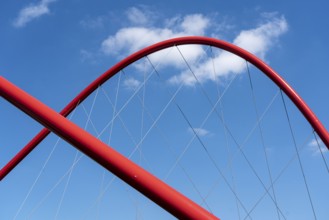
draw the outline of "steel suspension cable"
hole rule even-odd
[[[72,165],[71,164],[72,169],[70,169],[70,171],[68,175],[67,181],[66,181],[64,189],[60,199],[60,201],[57,208],[55,216],[54,220],[55,219],[57,219],[60,212],[61,207],[67,190],[69,184],[71,179],[71,176],[74,170],[73,165],[77,161],[79,153],[79,152],[77,149],[76,152]],[[85,123],[84,128],[86,131],[89,124],[91,115],[92,115],[94,108],[96,100],[98,96],[99,88],[98,88],[95,93],[95,95],[92,102],[91,108],[87,117],[87,121]]]
[[[192,186],[202,200],[203,202],[211,213],[212,213],[211,209],[203,195],[202,195],[200,191],[196,186],[196,185],[186,170],[181,164],[178,160],[177,156],[175,164],[179,164],[178,165],[183,171],[186,176],[192,185]],[[161,81],[164,82],[163,76],[162,78],[161,75],[149,58],[148,56],[146,57],[151,66],[154,70],[156,73],[156,74]],[[175,100],[173,101],[176,106],[176,107],[180,108],[176,101]],[[170,97],[171,96],[172,96],[167,88],[166,91]],[[168,147],[170,148],[170,151],[173,155],[173,152],[172,147]],[[169,175],[168,173],[165,178],[165,180],[168,179]],[[165,140],[168,140],[166,137]],[[171,146],[170,143],[169,146]],[[181,86],[180,88],[182,88]],[[181,85],[182,87],[182,84]]]
[[[229,162],[228,163],[229,171],[231,175],[232,187],[236,194],[236,184],[233,169],[231,161],[232,161],[232,155],[229,144],[229,139],[227,131],[225,126],[223,126],[224,130],[225,141],[226,143],[225,145]],[[218,78],[216,74],[217,72],[215,66],[214,58],[214,54],[211,46],[210,45],[211,62],[212,60],[213,73],[217,89],[217,96],[219,97],[221,96],[221,92],[219,86]],[[219,104],[221,120],[225,125],[226,123],[226,121],[224,115],[224,109],[222,100],[220,100]],[[241,217],[239,205],[237,198],[235,198],[235,203],[237,211],[238,219],[241,220]]]
[[[183,59],[188,67],[193,76],[200,87],[202,92],[205,96],[210,105],[213,106],[213,104],[207,93],[201,83],[198,79],[191,67],[187,61],[182,53],[177,46],[176,46]],[[261,184],[264,189],[266,190],[266,187],[264,183],[253,166],[252,165],[248,158],[246,156],[242,149],[240,151],[242,154],[248,165]],[[229,134],[233,139],[233,140],[239,149],[240,147],[240,146],[234,137],[231,131],[227,128],[227,130]],[[275,202],[271,194],[268,194],[274,204]],[[219,118],[220,118],[219,114],[216,108],[215,107],[215,112],[218,117]],[[279,208],[280,213],[283,215],[282,211]]]
[[[324,156],[323,150],[321,146],[320,147],[320,143],[317,136],[315,131],[313,130],[314,137],[316,142],[317,148],[318,146],[319,151],[321,154],[321,156],[325,165],[327,171],[329,174],[329,170],[328,165]]]
[[[257,120],[258,128],[260,135],[261,139],[261,143],[263,151],[265,158],[267,170],[269,177],[271,185],[273,185],[273,180],[272,175],[271,169],[269,163],[269,161],[266,148],[265,146],[265,142],[262,128],[261,123],[259,120],[259,113],[258,111],[256,99],[253,85],[250,71],[249,66],[247,61],[245,61],[249,80],[249,83],[252,95],[253,104]],[[272,188],[272,191],[277,214],[279,220],[281,219],[280,216],[279,210],[276,193],[275,192],[274,185]],[[284,219],[286,219],[284,215]]]
[[[267,189],[268,191],[271,190],[271,189],[275,183],[279,180],[284,173],[289,167],[293,161],[297,158],[297,154],[295,153],[288,161],[285,165],[280,171],[278,175],[274,178],[273,182],[274,183],[267,187]],[[248,213],[249,214],[253,212],[258,205],[265,197],[268,193],[267,191],[265,191],[262,196],[261,196],[250,210]],[[305,147],[308,141],[309,141],[312,134],[312,133],[306,137],[304,142],[303,143],[299,148],[298,151],[301,151],[303,147]],[[243,219],[245,220],[248,216],[247,216]]]
[[[116,91],[115,95],[114,106],[112,106],[113,109],[112,118],[114,118],[117,107],[117,104],[119,95],[119,91],[121,80],[121,74],[119,74]],[[107,143],[110,147],[111,145],[113,131],[113,128],[115,120],[112,120],[112,122],[110,126],[109,135],[109,137]],[[102,175],[101,187],[100,188],[99,193],[100,195],[102,191],[102,187],[104,187],[105,176],[106,170],[103,170]],[[100,206],[102,201],[102,197],[98,200],[97,201],[97,212],[98,210],[97,216],[101,215],[100,214]]]
[[[46,167],[57,147],[61,138],[59,137],[58,137],[53,147],[46,160],[42,166],[42,167],[38,174],[33,183],[28,191],[28,192],[20,206],[15,215],[13,218],[13,220],[16,220],[26,202],[40,178]],[[71,116],[67,117],[70,119],[74,116],[75,110],[69,115]]]
[[[71,166],[58,180],[53,186],[39,202],[32,210],[29,214],[27,218],[30,219],[30,218],[33,214],[43,203],[48,197],[57,187],[64,179],[67,175],[71,175],[72,172],[76,165],[77,165],[84,155],[82,154],[80,154],[80,156],[75,158]],[[93,124],[93,121],[90,119],[89,115],[90,115],[87,111],[82,102],[80,105],[83,108],[84,112],[86,115],[90,124],[93,125],[93,128],[97,135],[98,132]],[[73,118],[73,115],[77,108],[76,107],[69,117],[70,120],[72,116]],[[58,142],[60,139],[61,138],[58,138]],[[78,150],[76,155],[77,156],[78,154]]]
[[[190,141],[179,157],[178,160],[179,161],[185,153],[195,138],[197,138],[203,147],[207,155],[211,161],[218,172],[224,180],[225,183],[238,201],[247,214],[247,210],[238,196],[233,189],[231,185],[217,165],[217,164],[201,140],[197,133],[193,127],[191,127],[191,124],[179,105],[177,104],[176,104],[183,117],[190,127],[194,134]],[[236,74],[224,91],[222,95],[218,99],[215,104],[212,104],[204,90],[202,90],[204,94],[208,99],[208,101],[210,101],[212,109],[211,110],[205,118],[199,127],[202,128],[212,113],[214,112],[218,114],[216,108],[219,103],[227,90],[236,77]],[[176,47],[184,61],[195,78],[198,83],[200,84],[199,80],[198,79],[192,70],[192,69],[183,55],[177,45]],[[176,161],[175,166],[178,165]]]
[[[284,108],[288,123],[289,127],[290,133],[292,137],[294,148],[298,159],[298,163],[302,174],[303,179],[307,193],[311,208],[312,208],[313,215],[315,220],[317,219],[313,203],[308,185],[305,174],[304,170],[299,153],[297,146],[296,140],[292,127],[290,120],[290,119],[285,101],[282,91],[281,89],[281,96]]]

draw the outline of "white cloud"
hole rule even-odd
[[[239,35],[234,39],[233,43],[263,58],[265,54],[275,41],[276,42],[277,38],[288,30],[288,25],[284,17],[283,16],[279,17],[270,17],[267,22],[254,29],[241,31]]]
[[[182,17],[177,16],[164,21],[163,28],[158,21],[156,27],[148,27],[138,26],[132,22],[133,27],[126,27],[119,30],[113,35],[111,35],[102,42],[101,51],[108,55],[118,55],[125,56],[155,43],[163,40],[181,36],[202,35],[208,35],[215,36],[221,34],[215,33],[209,33],[209,27],[213,28],[216,23],[212,19],[201,14],[192,14]],[[209,60],[202,59],[206,53],[202,47],[198,45],[185,45],[183,46],[178,46],[184,57],[189,63],[200,83],[217,80],[221,77],[226,77],[232,74],[241,74],[246,68],[245,61],[242,59],[228,52],[223,51],[216,54],[213,60]],[[268,51],[283,33],[288,30],[288,26],[287,22],[283,16],[278,16],[275,12],[263,18],[263,22],[255,28],[240,31],[232,42],[237,45],[262,58],[264,58]],[[159,67],[164,66],[173,66],[179,68],[185,66],[184,61],[179,52],[175,49],[173,50],[168,49],[155,53],[149,56],[150,60]],[[191,86],[196,83],[194,76],[188,71],[184,71],[179,74],[174,76],[167,81],[173,84],[183,84]],[[147,12],[132,8],[130,21],[138,18],[142,21],[147,16]]]
[[[197,133],[196,134],[200,137],[203,137],[211,133],[207,130],[202,128],[189,128],[188,131],[192,133],[193,134]]]
[[[104,27],[105,17],[103,16],[99,16],[95,18],[88,18],[80,21],[80,25],[85,28],[88,29],[95,29],[102,28]]]
[[[174,76],[169,79],[169,83],[174,84],[178,84],[182,83],[188,86],[193,86],[196,82],[196,76],[200,83],[210,80],[214,81],[218,78],[227,76],[232,73],[238,74],[242,72],[245,68],[245,64],[244,60],[239,57],[228,52],[224,51],[218,55],[212,60],[205,61],[195,65],[191,65],[194,75],[188,70],[185,71],[178,75]],[[214,67],[216,71],[214,73]]]
[[[165,27],[161,28],[157,27],[140,27],[134,26],[120,29],[115,35],[111,35],[102,42],[101,51],[108,55],[127,55],[137,51],[145,47],[160,41],[180,36],[195,35],[204,35],[207,27],[210,25],[210,20],[201,14],[193,14],[182,17],[176,17],[170,20],[172,21],[166,20]],[[169,66],[167,65],[178,67],[185,66],[184,61],[177,50],[172,53],[170,49],[157,52],[149,56],[150,60],[158,67],[163,66]],[[194,62],[205,53],[200,45],[185,45],[179,47],[186,59],[190,62]]]
[[[181,24],[181,27],[187,35],[204,35],[206,29],[209,25],[210,20],[202,15],[200,14],[194,14],[190,15],[186,15]]]
[[[124,87],[127,89],[135,90],[136,89],[140,86],[141,82],[138,80],[134,78],[130,77],[130,78],[125,79],[123,83]]]
[[[195,14],[193,15],[189,15],[184,17],[181,21],[177,19],[174,23],[162,28],[154,27],[138,27],[134,26],[120,29],[115,35],[111,35],[106,39],[102,43],[101,50],[106,54],[129,54],[150,45],[163,40],[171,38],[180,36],[193,35],[203,35],[205,32],[205,30],[209,24],[209,19],[199,14]],[[190,25],[193,24],[193,27]]]
[[[314,139],[310,141],[308,145],[313,153],[313,155],[316,155],[321,154],[321,150],[323,154],[328,152],[328,150],[321,140],[318,140]]]
[[[274,17],[265,23],[253,29],[241,31],[235,39],[234,38],[233,44],[243,48],[259,57],[264,58],[266,53],[277,39],[277,38],[288,30],[288,25],[284,17]],[[192,66],[193,71],[198,79],[198,81],[202,83],[209,80],[215,80],[221,77],[230,75],[231,74],[239,74],[243,72],[246,68],[245,61],[237,56],[225,51],[224,51],[216,55],[213,60],[208,60],[204,62],[198,63]],[[183,83],[190,86],[194,85],[196,81],[195,77],[188,71],[184,71],[180,75],[172,77],[168,82],[176,84]]]
[[[132,27],[130,28],[123,28],[118,31],[114,36],[110,36],[105,40],[103,41],[102,46],[102,51],[106,54],[118,54],[120,53],[129,54],[138,50],[144,47],[154,43],[170,37],[175,34],[169,29],[151,28],[153,29],[142,27]]]
[[[129,8],[126,12],[126,14],[129,20],[132,24],[140,25],[144,25],[151,24],[155,16],[146,6],[142,6],[138,7],[133,7]]]
[[[31,4],[28,6],[20,10],[18,17],[17,17],[13,23],[14,26],[17,27],[22,27],[26,25],[29,22],[43,15],[48,14],[50,13],[49,8],[50,7],[48,7],[50,3],[55,1],[57,0],[41,0],[39,3],[35,4]]]

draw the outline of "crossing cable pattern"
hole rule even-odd
[[[139,151],[139,147],[144,141],[153,128],[157,127],[157,124],[160,119],[167,109],[171,103],[174,103],[177,107],[189,125],[190,129],[194,132],[193,138],[194,137],[198,140],[205,150],[207,152],[208,152],[207,148],[203,141],[194,128],[191,122],[188,118],[181,106],[175,103],[175,99],[176,93],[174,93],[174,94],[169,102],[151,124],[150,129],[146,132],[144,134],[140,141],[136,146],[135,144],[135,148],[131,154],[132,156],[138,149]],[[266,187],[266,184],[264,183],[260,180],[265,191],[265,195],[267,194],[275,204],[278,214],[278,219],[281,216],[285,217],[284,216],[278,207],[275,197],[273,184],[274,184],[276,180],[275,177],[272,181],[271,179],[270,187]],[[225,122],[222,122],[225,128],[225,131],[227,131],[229,136],[234,140],[232,141],[236,143],[234,144],[240,149],[239,151],[247,161],[248,161],[246,156],[241,149],[242,149],[242,145],[237,143],[239,142],[234,138],[234,137],[232,133],[228,127]],[[112,119],[103,129],[98,135],[102,135],[109,127],[113,126],[114,122],[114,121],[120,114],[126,106],[125,103],[122,108],[117,111],[117,113],[116,114],[114,109],[115,116]],[[217,112],[216,108],[216,104],[212,104],[212,103],[209,97],[202,86],[202,85],[200,87],[206,98],[210,103],[211,107],[215,111],[219,118],[223,119],[223,117],[221,117],[221,113]],[[144,81],[135,92],[132,97],[131,99],[135,97],[135,96],[138,97],[138,91],[143,88],[144,92],[145,90],[145,85],[147,81],[150,78],[145,78]],[[326,134],[322,134],[321,130],[323,130],[321,126],[323,126],[317,124],[314,129],[318,131],[320,131],[320,137],[323,138],[324,143],[327,143]],[[210,39],[200,38],[196,38],[192,40],[190,39],[183,39],[187,41],[185,42],[190,42],[194,43],[198,42],[205,43],[205,41]],[[181,51],[179,51],[186,63],[188,67],[194,76],[192,68],[191,68],[186,60],[182,54]],[[257,117],[256,126],[256,127],[260,128],[260,125],[261,117]],[[145,113],[145,105],[144,100],[145,96],[142,96],[142,105],[144,106],[142,112]],[[144,117],[143,115],[142,123],[142,127],[142,131],[144,127]],[[178,39],[178,44],[176,41],[175,47],[179,50],[178,46],[176,45],[180,44]],[[297,146],[295,142],[295,147],[297,155],[298,155],[298,153]],[[316,219],[315,212],[312,204],[312,208],[314,213],[315,220]],[[293,92],[288,92],[288,96],[290,97]],[[304,112],[303,113],[307,115],[308,110],[304,110]],[[309,116],[305,116],[307,119],[312,121]],[[254,62],[251,58],[248,58],[248,61]],[[251,162],[246,162],[248,163],[250,167],[252,167]],[[256,170],[252,172],[254,172],[256,176],[258,176]],[[269,190],[273,191],[273,198],[272,196]],[[226,44],[222,44],[223,48],[224,47],[228,46]],[[164,46],[160,44],[156,46],[162,47]],[[239,50],[234,51],[238,54],[239,54]],[[277,82],[276,80],[280,79],[280,77],[273,80]],[[249,215],[250,211],[246,217],[251,218]],[[311,198],[309,203],[313,204]],[[151,50],[155,50],[155,47],[151,48]],[[260,68],[262,69],[266,69],[264,66]],[[205,196],[202,196],[203,200],[205,200]],[[284,92],[287,92],[287,88],[286,88]],[[298,156],[298,160],[300,161],[300,157]],[[246,212],[247,209],[245,207],[244,210]],[[147,77],[151,77],[152,74],[151,74]],[[298,107],[302,106],[301,105],[300,103]],[[221,100],[219,100],[219,101],[221,105]],[[210,157],[211,159],[211,155],[208,153]],[[256,111],[257,113],[257,107],[256,109],[255,107]],[[216,163],[214,162],[214,163],[216,167]],[[201,84],[199,81],[198,84]],[[177,94],[179,93],[176,90]],[[197,76],[196,79],[198,81]],[[290,128],[291,130],[291,126],[290,124]],[[253,168],[250,169],[254,170]],[[60,207],[61,205],[57,206]],[[260,179],[259,176],[258,179]],[[211,44],[213,43],[208,43]],[[145,49],[144,52],[146,51]],[[155,67],[154,70],[155,72]],[[112,136],[112,131],[111,134]],[[236,187],[231,187],[234,188]],[[236,190],[231,190],[234,191]]]

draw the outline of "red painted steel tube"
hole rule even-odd
[[[175,45],[194,44],[210,45],[230,52],[237,55],[251,63],[266,75],[289,97],[302,113],[312,126],[329,150],[329,133],[311,110],[298,94],[294,91],[286,81],[270,67],[261,60],[252,54],[234,45],[224,41],[212,38],[192,36],[190,37],[184,37],[176,38],[164,41],[145,48],[129,56],[118,63],[104,73],[94,81],[69,103],[60,113],[65,116],[66,116],[80,103],[101,85],[122,69],[141,58],[155,52]],[[18,163],[22,160],[49,134],[50,130],[44,129],[31,140],[7,165],[0,170],[0,180],[4,178]]]
[[[87,132],[47,106],[14,85],[2,77],[0,77],[0,93],[4,98],[42,124],[50,130],[58,135],[97,162],[105,168],[142,193],[160,206],[179,219],[210,219],[214,220],[218,218],[166,184],[128,159]]]

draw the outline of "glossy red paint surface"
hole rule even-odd
[[[91,158],[118,177],[140,192],[179,219],[205,219],[214,220],[218,218],[166,184],[156,177],[131,161],[84,130],[53,110],[0,76],[0,94],[7,100],[59,136]]]
[[[86,98],[101,85],[125,67],[147,55],[166,48],[177,45],[194,44],[198,44],[214,46],[233,53],[251,63],[266,75],[286,94],[302,113],[312,126],[329,150],[329,133],[311,110],[298,94],[294,91],[286,81],[270,67],[261,60],[252,54],[234,45],[224,41],[212,38],[204,37],[183,37],[167,40],[145,48],[129,56],[118,63],[104,73],[88,86],[59,113],[65,117],[69,114]],[[3,178],[22,160],[51,132],[45,128],[26,145],[7,165],[0,170],[0,180]],[[95,156],[95,152],[107,154],[111,152],[102,152],[103,147],[98,148],[84,146],[82,151],[89,155],[93,155],[91,157],[107,168],[109,167],[117,172],[118,167],[111,165],[107,165],[106,159],[101,157]],[[136,174],[129,174],[126,178],[133,182],[136,181],[136,184],[140,182],[140,177],[138,173],[137,178],[130,176]],[[0,85],[2,93],[2,96],[6,97],[3,90],[3,83],[7,80],[1,79]],[[67,131],[68,133],[64,137],[71,140],[73,145],[77,143],[70,138],[71,131]],[[187,210],[193,209],[183,202],[181,205],[186,206]],[[16,101],[12,100],[8,96],[7,99],[17,106]],[[21,109],[29,114],[29,107],[25,108]],[[42,120],[42,122],[47,127],[52,126]],[[40,121],[37,117],[39,115],[33,115],[34,118]],[[164,208],[169,204],[161,204]],[[173,198],[171,202],[175,203],[177,202]],[[132,169],[135,169],[132,164]],[[153,195],[151,197],[158,197]],[[141,186],[142,188],[146,186]]]

